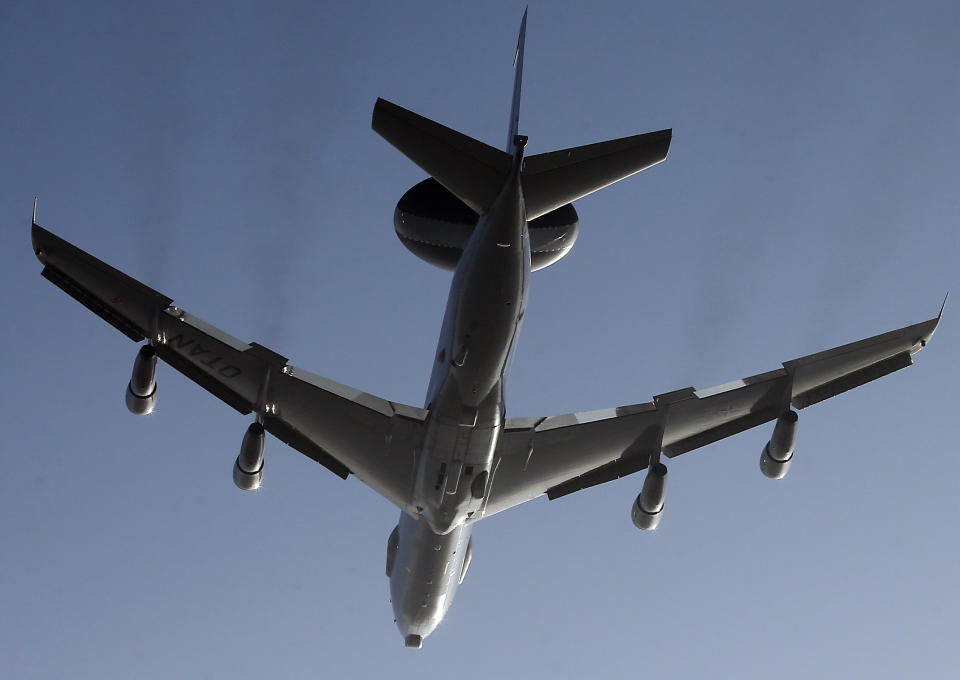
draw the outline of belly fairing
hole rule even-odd
[[[502,389],[496,389],[476,408],[460,404],[457,396],[459,392],[451,376],[440,390],[435,401],[436,408],[430,415],[415,487],[416,505],[422,518],[426,520],[436,534],[447,534],[456,526],[469,521],[481,509],[503,420]]]

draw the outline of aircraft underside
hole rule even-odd
[[[30,235],[45,278],[140,345],[125,393],[127,408],[140,416],[152,412],[157,402],[157,363],[166,363],[251,420],[232,470],[235,484],[244,491],[259,488],[264,474],[264,444],[268,433],[343,478],[353,474],[400,509],[400,521],[388,540],[386,568],[395,620],[408,647],[420,647],[445,616],[472,560],[472,523],[542,495],[552,499],[645,470],[645,480],[630,509],[634,525],[647,531],[657,528],[666,502],[667,460],[762,424],[773,423],[772,434],[759,459],[763,474],[776,480],[786,475],[794,456],[799,410],[906,367],[932,337],[941,316],[784,363],[773,370],[707,389],[684,388],[654,396],[651,401],[595,411],[529,418],[507,418],[504,387],[526,307],[532,270],[557,262],[572,248],[579,229],[574,200],[666,160],[672,137],[671,129],[528,156],[518,124],[526,19],[525,12],[515,57],[514,91],[506,150],[497,149],[382,99],[374,107],[372,128],[430,175],[403,196],[394,215],[397,235],[418,256],[454,271],[424,408],[390,401],[306,371],[271,349],[242,341],[185,311],[165,296],[37,225],[35,208]]]

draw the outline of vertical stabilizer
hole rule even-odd
[[[506,149],[511,155],[515,155],[518,132],[518,127],[523,65],[525,36],[528,9],[525,9],[520,28],[517,46],[514,59],[515,75],[509,126],[509,132]]]

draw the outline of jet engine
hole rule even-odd
[[[789,410],[778,418],[771,438],[764,448],[760,460],[760,469],[765,476],[772,479],[782,479],[788,472],[792,459],[797,433],[798,414],[794,410]]]
[[[632,521],[637,528],[644,530],[655,530],[659,524],[664,504],[666,485],[667,467],[658,461],[649,468],[641,491],[633,505],[632,512]]]
[[[136,415],[146,415],[152,412],[156,404],[156,382],[157,360],[155,348],[149,344],[141,347],[135,359],[131,379],[128,384],[125,397],[126,406],[130,412]]]
[[[245,491],[258,489],[261,485],[263,472],[263,457],[265,434],[263,426],[257,422],[253,422],[248,428],[243,439],[240,453],[236,459],[233,471],[233,479],[236,486],[240,489]]]

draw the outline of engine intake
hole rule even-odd
[[[657,462],[649,468],[641,491],[633,505],[631,516],[634,524],[637,528],[644,530],[655,530],[659,523],[664,505],[666,486],[667,468],[663,463]]]
[[[263,426],[257,422],[253,422],[248,428],[243,439],[240,453],[236,459],[233,471],[233,479],[236,486],[240,489],[246,491],[258,489],[261,485],[263,473],[263,457],[265,434]]]
[[[797,434],[798,415],[794,410],[789,410],[778,418],[771,438],[764,448],[760,460],[760,469],[765,476],[772,479],[781,479],[786,476],[792,460]]]
[[[147,415],[154,410],[156,403],[156,383],[157,361],[156,351],[154,347],[148,344],[141,347],[135,359],[131,379],[126,390],[125,401],[128,410],[135,415]]]

